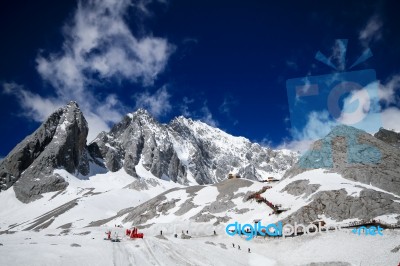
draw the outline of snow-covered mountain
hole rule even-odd
[[[274,223],[280,221],[293,224],[298,223],[308,224],[320,220],[328,221],[337,224],[347,225],[352,221],[380,220],[391,225],[400,225],[400,149],[386,143],[363,131],[347,126],[337,126],[324,138],[314,143],[312,149],[303,155],[299,160],[286,174],[280,182],[272,186],[266,186],[260,183],[234,179],[217,183],[212,186],[193,186],[189,188],[173,189],[160,195],[145,203],[121,211],[115,216],[103,221],[104,223],[116,220],[125,223],[146,226],[164,221],[185,221],[208,222],[214,224],[225,223],[237,221],[250,222],[254,219],[260,219],[266,223]],[[257,193],[273,205],[248,203],[249,195]],[[206,199],[202,204],[198,203],[198,198]]]
[[[43,193],[65,189],[69,185],[64,179],[53,173],[54,169],[62,168],[71,173],[85,175],[89,173],[89,158],[86,148],[86,139],[88,132],[87,123],[83,115],[78,106],[75,102],[70,102],[68,105],[55,111],[34,133],[27,137],[12,150],[3,160],[0,164],[0,191],[8,189],[13,185],[17,198],[23,202],[28,202],[40,198]]]
[[[142,178],[141,172],[148,171],[155,177],[185,185],[204,184],[212,184],[226,179],[229,173],[238,174],[247,179],[261,180],[271,176],[280,178],[286,170],[296,162],[298,154],[285,150],[275,150],[252,143],[246,138],[232,136],[218,129],[201,122],[181,117],[176,118],[168,124],[160,124],[146,111],[142,109],[127,115],[107,133],[103,131],[90,145],[86,146],[86,139],[88,131],[87,123],[76,102],[70,102],[68,105],[56,111],[33,133],[16,146],[0,164],[1,190],[5,190],[13,186],[18,199],[25,203],[39,198],[43,193],[65,189],[69,183],[54,170],[63,169],[81,179],[86,179],[97,173],[114,172],[123,169],[134,178]]]
[[[400,224],[400,149],[367,133],[352,127],[342,125],[336,127],[324,138],[315,142],[310,151],[306,152],[292,168],[286,172],[281,182],[270,191],[264,193],[265,198],[285,197],[286,205],[292,209],[286,213],[280,218],[288,222],[299,222],[308,223],[322,218],[339,222],[350,220],[364,220],[379,219],[384,220],[391,224]]]
[[[312,149],[299,158],[296,153],[263,147],[241,137],[235,137],[201,122],[179,117],[166,124],[160,124],[143,109],[127,115],[108,132],[103,132],[90,144],[86,146],[87,124],[77,104],[72,102],[51,115],[34,133],[18,144],[0,164],[1,202],[4,207],[0,209],[0,265],[53,265],[55,257],[60,265],[78,264],[113,265],[228,265],[312,265],[307,263],[320,262],[324,265],[363,265],[366,261],[371,265],[393,265],[398,259],[398,230],[385,230],[383,238],[356,238],[348,232],[304,236],[283,240],[254,238],[251,242],[239,237],[229,237],[225,232],[225,226],[230,223],[252,223],[256,218],[264,224],[279,222],[308,224],[320,219],[330,224],[347,225],[351,222],[375,219],[390,225],[400,225],[400,157],[397,134],[381,129],[375,137],[352,127],[338,126],[324,138],[314,143]],[[120,244],[103,241],[104,230],[112,230],[123,236],[124,229],[139,226],[146,238],[142,240],[133,240],[123,237]],[[252,253],[232,249],[232,242],[251,249]],[[258,182],[271,176],[282,180],[273,184]],[[380,247],[371,258],[368,248],[377,243]],[[227,175],[232,172],[246,178],[227,179]],[[47,256],[34,256],[45,249]],[[194,232],[204,225],[207,231]],[[165,234],[159,236],[161,227]],[[29,256],[20,256],[21,252]]]
[[[238,174],[247,179],[262,180],[270,176],[281,177],[286,170],[296,162],[297,154],[284,150],[273,150],[251,142],[245,138],[232,136],[217,128],[212,127],[202,122],[185,118],[181,116],[174,119],[168,124],[159,124],[146,110],[141,109],[124,117],[122,121],[114,126],[109,133],[103,132],[89,145],[89,149],[98,151],[97,157],[104,158],[106,167],[112,172],[124,168],[126,172],[135,177],[137,176],[136,167],[140,165],[157,177],[166,180],[170,180],[183,184],[212,184],[226,179],[229,173]]]

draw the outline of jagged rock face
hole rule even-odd
[[[382,128],[380,128],[378,132],[374,134],[375,137],[395,147],[400,148],[400,133],[399,133],[389,130]]]
[[[341,174],[345,178],[366,184],[370,184],[384,190],[395,193],[399,193],[400,189],[400,150],[361,130],[348,126],[341,125],[336,127],[324,138],[315,142],[309,151],[300,158],[298,163],[286,172],[284,178],[291,177],[311,169],[322,168]]]
[[[349,219],[369,220],[379,216],[396,213],[400,214],[400,203],[398,203],[398,199],[392,195],[374,190],[365,189],[361,192],[359,197],[355,197],[348,195],[344,189],[340,190],[332,191],[321,191],[312,196],[312,200],[310,204],[301,208],[293,214],[283,220],[286,223],[294,224],[295,222],[298,223],[308,224],[319,219],[322,214],[336,221],[341,221]],[[400,221],[400,215],[396,219]]]
[[[71,102],[67,106],[56,111],[31,135],[18,144],[0,164],[0,181],[1,189],[7,189],[13,185],[18,199],[24,202],[29,202],[39,197],[42,193],[64,189],[69,184],[58,175],[53,173],[54,169],[61,168],[80,178],[91,175],[91,163],[114,172],[123,168],[126,172],[134,177],[139,177],[137,170],[138,166],[157,177],[182,184],[210,184],[226,179],[229,172],[237,173],[248,179],[264,179],[269,175],[280,175],[296,161],[297,154],[286,151],[276,151],[253,144],[245,138],[231,136],[220,130],[209,126],[203,123],[180,117],[175,119],[168,124],[160,124],[143,109],[124,117],[122,121],[114,126],[109,133],[103,132],[87,147],[86,140],[88,130],[87,123],[76,102]]]
[[[0,164],[0,173],[2,189],[7,189],[14,184],[14,188],[17,198],[23,202],[29,202],[39,197],[42,193],[59,190],[64,188],[69,184],[62,178],[53,174],[53,170],[57,168],[63,168],[69,172],[75,174],[87,175],[89,172],[88,156],[86,148],[86,139],[88,132],[88,128],[87,123],[83,115],[78,106],[75,102],[71,102],[66,106],[56,111],[33,133],[16,146]]]
[[[233,172],[240,174],[244,178],[256,180],[266,178],[265,174],[281,174],[297,160],[297,154],[288,152],[275,151],[252,143],[247,139],[239,137],[234,137],[218,129],[209,126],[203,123],[180,117],[173,120],[168,124],[160,124],[145,111],[140,109],[136,113],[126,115],[122,121],[114,126],[109,133],[102,132],[89,146],[89,150],[97,149],[104,160],[107,167],[110,171],[117,171],[123,167],[128,174],[137,177],[136,167],[139,163],[156,177],[184,184],[194,181],[199,184],[210,184],[226,179],[228,173]]]
[[[344,189],[336,190],[317,191],[319,184],[310,184],[305,180],[299,180],[291,182],[282,190],[292,195],[305,197],[309,203],[283,220],[288,223],[309,223],[317,220],[319,216],[324,215],[336,221],[341,221],[354,218],[368,220],[379,216],[400,213],[400,150],[386,142],[393,143],[393,134],[381,129],[378,135],[379,139],[365,132],[351,127],[342,125],[334,128],[326,137],[314,143],[311,149],[302,156],[297,164],[287,171],[283,179],[290,180],[302,173],[306,175],[308,171],[314,168],[323,168],[330,172],[338,173],[344,178],[365,184],[372,189],[365,188],[361,191],[359,196],[348,195]],[[400,222],[400,214],[396,219]],[[325,177],[321,176],[322,183]],[[385,142],[380,139],[389,140]]]

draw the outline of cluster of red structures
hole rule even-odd
[[[130,237],[131,238],[143,238],[144,234],[142,233],[138,233],[138,229],[135,227],[132,229],[126,229],[126,235]]]
[[[275,211],[279,210],[278,209],[278,207],[274,205],[274,204],[263,197],[259,194],[255,194],[254,198],[255,198],[258,203],[263,202],[266,204]]]

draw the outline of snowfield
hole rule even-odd
[[[27,265],[31,266],[58,265],[155,265],[253,265],[306,265],[314,262],[337,262],[333,264],[311,264],[315,265],[368,265],[375,266],[398,265],[400,256],[398,252],[391,251],[399,246],[400,232],[384,230],[384,236],[356,236],[347,231],[284,239],[258,238],[248,241],[238,237],[229,237],[223,232],[218,232],[218,236],[206,236],[189,239],[175,238],[171,233],[162,237],[145,233],[144,239],[133,240],[122,237],[121,242],[115,243],[104,240],[106,230],[115,228],[101,227],[87,227],[89,228],[76,229],[66,232],[54,229],[46,229],[39,232],[31,231],[23,231],[12,234],[4,234],[0,236],[0,265]],[[249,247],[252,253],[247,253]],[[235,249],[231,246],[235,242]],[[237,249],[240,244],[241,250]]]
[[[249,195],[269,184],[240,179],[227,180],[213,185],[186,187],[173,182],[158,179],[141,167],[136,169],[142,178],[138,180],[129,175],[123,170],[113,173],[99,173],[86,179],[79,179],[63,170],[54,170],[70,183],[64,191],[45,193],[42,198],[28,204],[24,204],[17,200],[13,188],[0,193],[0,201],[9,207],[0,209],[0,265],[164,265],[344,265],[375,265],[379,266],[396,265],[400,262],[400,230],[384,230],[384,236],[359,236],[352,233],[349,228],[341,231],[285,238],[268,238],[258,237],[246,242],[244,236],[228,236],[224,230],[228,223],[252,223],[254,219],[261,219],[262,224],[274,223],[308,203],[312,194],[306,197],[291,195],[281,190],[290,183],[299,180],[307,180],[312,184],[320,184],[318,191],[344,188],[349,195],[356,197],[362,188],[380,190],[369,185],[347,180],[337,174],[316,170],[303,173],[293,178],[282,180],[261,194],[274,203],[291,208],[288,212],[269,216],[272,211],[267,205],[243,200]],[[150,213],[139,231],[144,233],[144,239],[130,239],[125,236],[125,230],[135,224],[124,219],[132,212],[117,214],[128,207],[131,211],[141,206]],[[121,242],[112,242],[104,240],[107,230],[112,230],[112,236],[118,235]],[[388,214],[376,218],[391,223],[396,222],[397,214]],[[329,224],[337,223],[328,217],[320,217]],[[153,205],[145,205],[156,198]],[[159,210],[151,215],[151,210]]]

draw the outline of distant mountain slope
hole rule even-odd
[[[280,219],[291,222],[298,222],[308,223],[321,218],[328,219],[340,222],[350,219],[357,220],[384,219],[392,223],[400,223],[400,150],[393,146],[384,142],[365,132],[351,127],[342,125],[334,128],[326,137],[314,143],[310,151],[305,153],[299,160],[297,164],[287,171],[282,181],[270,191],[264,193],[265,198],[275,201],[284,195],[287,205],[291,210],[281,215]]]
[[[284,178],[290,177],[311,169],[323,168],[340,174],[347,179],[360,182],[365,184],[369,184],[390,192],[396,193],[400,193],[400,150],[393,146],[361,130],[348,126],[342,125],[336,127],[324,138],[315,142],[309,151],[304,154],[299,160],[290,170],[286,172]]]
[[[296,162],[297,154],[287,151],[272,150],[251,142],[244,137],[234,137],[218,129],[201,122],[181,117],[176,118],[168,124],[160,124],[144,110],[140,109],[136,112],[128,115],[119,123],[114,126],[109,133],[103,132],[89,145],[89,149],[99,151],[98,156],[104,158],[107,168],[111,171],[116,171],[123,167],[131,176],[137,176],[135,166],[140,164],[157,177],[183,184],[211,184],[226,179],[230,172],[236,173],[245,178],[255,180],[265,179],[269,176],[275,176],[280,177],[292,165]]]
[[[149,226],[167,221],[173,223],[185,221],[210,223],[214,225],[238,221],[244,223],[251,223],[255,219],[261,219],[263,223],[274,223],[280,221],[291,224],[298,223],[308,224],[318,220],[345,225],[353,221],[369,220],[373,219],[380,220],[385,223],[400,225],[400,191],[398,187],[400,179],[399,170],[399,150],[364,132],[348,126],[339,126],[325,137],[314,144],[312,150],[302,156],[297,164],[291,168],[280,182],[270,185],[238,179],[227,180],[210,186],[194,186],[187,188],[173,189],[158,196],[138,206],[122,210],[115,216],[104,220],[99,224],[117,221],[128,224]],[[245,201],[253,194],[258,192],[260,201],[253,200]],[[329,150],[322,148],[328,143],[333,144]],[[349,147],[345,140],[351,140],[353,147]],[[372,160],[374,156],[379,156],[379,160]],[[310,166],[318,166],[314,170]]]
[[[63,169],[81,179],[87,179],[97,173],[116,172],[123,168],[128,174],[135,178],[142,178],[147,171],[158,178],[186,185],[210,184],[225,180],[230,172],[236,173],[247,179],[260,180],[272,176],[280,178],[288,168],[296,162],[298,155],[286,150],[273,150],[251,142],[243,137],[235,137],[201,122],[181,117],[176,118],[168,124],[160,124],[143,109],[127,115],[108,132],[102,132],[90,145],[86,146],[86,138],[89,130],[85,119],[76,102],[71,102],[66,106],[55,111],[38,129],[19,144],[0,163],[0,191],[13,187],[18,199],[26,203],[41,197],[42,193],[65,189],[69,184],[54,170]]]

